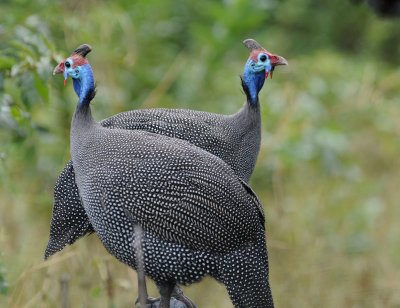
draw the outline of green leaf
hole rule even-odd
[[[0,70],[7,70],[11,69],[11,68],[16,62],[16,60],[10,57],[4,57],[6,56],[1,57],[0,55]]]
[[[41,79],[37,73],[35,73],[34,75],[33,73],[34,81],[34,85],[37,92],[44,102],[48,102],[49,98],[49,90],[47,84],[44,83]]]

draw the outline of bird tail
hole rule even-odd
[[[264,233],[262,232],[257,243],[253,245],[231,253],[227,255],[221,256],[218,277],[215,277],[219,280],[226,286],[230,297],[235,307],[266,307],[270,308],[274,306],[269,280],[269,275],[268,258]]]

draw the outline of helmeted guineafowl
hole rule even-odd
[[[268,279],[268,260],[265,239],[264,219],[262,207],[257,198],[251,190],[223,160],[185,141],[140,130],[106,129],[92,119],[90,104],[95,95],[94,82],[91,68],[82,50],[91,51],[86,44],[64,62],[64,76],[72,76],[75,90],[79,94],[79,100],[71,125],[71,154],[75,172],[75,178],[84,207],[93,228],[108,251],[121,261],[135,268],[136,262],[132,245],[134,224],[139,224],[143,229],[143,247],[146,275],[152,278],[158,286],[161,294],[161,307],[168,307],[170,296],[175,284],[188,284],[198,281],[205,275],[209,274],[225,285],[235,307],[274,307]]]
[[[108,128],[139,129],[159,134],[186,140],[221,158],[230,165],[239,177],[247,183],[253,170],[259,152],[261,132],[261,121],[258,94],[263,86],[265,77],[272,73],[276,65],[286,65],[287,61],[283,57],[271,54],[255,41],[249,38],[243,42],[251,53],[245,65],[242,80],[242,85],[246,98],[245,105],[234,115],[223,115],[191,110],[177,109],[159,109],[135,110],[121,113],[101,121],[101,125]],[[54,190],[54,202],[49,241],[45,253],[45,259],[63,249],[67,244],[71,244],[84,235],[94,231],[83,208],[75,181],[74,169],[71,160],[63,170],[59,177]]]

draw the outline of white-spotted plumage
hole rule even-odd
[[[261,134],[260,130],[261,124],[259,108],[258,104],[253,106],[248,100],[238,113],[231,115],[222,115],[184,109],[158,109],[136,110],[121,113],[99,122],[102,126],[113,129],[142,130],[179,139],[185,140],[223,159],[243,181],[247,183],[253,171],[260,147]],[[55,201],[53,207],[53,213],[49,241],[45,253],[45,259],[64,248],[66,244],[71,244],[86,234],[94,232],[83,208],[76,184],[72,161],[69,161],[59,177],[54,190]],[[73,219],[73,215],[68,215],[68,211],[76,215],[81,220],[74,223],[68,224],[68,220]],[[70,210],[65,211],[66,205]]]
[[[132,129],[109,129],[112,125],[123,126],[126,118],[132,119],[132,112],[125,118],[119,115],[104,121],[101,126],[92,119],[89,103],[94,98],[94,85],[90,66],[86,61],[79,80],[74,79],[74,87],[76,91],[80,90],[80,99],[71,127],[71,153],[74,171],[70,166],[66,173],[72,173],[78,189],[80,197],[90,224],[69,235],[76,239],[85,231],[95,231],[108,251],[121,261],[135,268],[136,262],[133,246],[134,225],[138,224],[144,229],[143,248],[146,274],[159,285],[189,284],[199,280],[205,275],[209,274],[225,284],[235,307],[274,307],[268,280],[268,260],[265,239],[264,218],[261,205],[252,191],[238,175],[242,171],[234,170],[235,163],[221,159],[221,154],[232,148],[232,143],[226,142],[226,151],[215,153],[212,145],[234,126],[215,125],[222,118],[243,122],[250,115],[258,121],[246,123],[258,128],[252,132],[259,138],[259,115],[254,106],[247,105],[235,116],[220,116],[203,113],[201,125],[191,120],[201,113],[190,111],[179,111],[177,117],[171,115],[166,122],[161,119],[162,115],[170,113],[174,115],[175,111],[160,109],[148,112],[161,112],[160,120],[154,120],[158,115],[151,114],[151,121],[137,121],[140,125]],[[215,128],[217,134],[187,141],[169,137],[170,135],[180,138],[188,134],[186,129],[190,123],[194,126],[190,133],[203,131],[202,125]],[[45,256],[55,252],[50,240]],[[70,187],[67,183],[59,180],[58,187]],[[246,139],[246,134],[236,134],[235,139]],[[248,148],[242,151],[242,155],[249,156]],[[203,142],[203,149],[196,146],[196,142]],[[146,122],[147,132],[139,126]]]
[[[72,125],[71,138],[71,152],[76,174],[76,181],[86,212],[93,227],[107,250],[122,262],[136,268],[136,262],[133,246],[134,224],[140,224],[144,230],[143,245],[146,275],[150,277],[158,284],[188,284],[198,281],[205,275],[211,275],[226,285],[233,302],[237,307],[272,307],[272,300],[268,280],[268,263],[265,242],[264,219],[258,199],[223,160],[185,141],[147,132],[105,128],[95,122],[87,124],[87,116],[78,110]]]

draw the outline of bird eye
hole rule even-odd
[[[265,62],[267,58],[268,57],[264,54],[263,53],[260,57],[260,61]]]
[[[68,61],[65,62],[65,67],[70,68],[71,67],[71,63]]]

